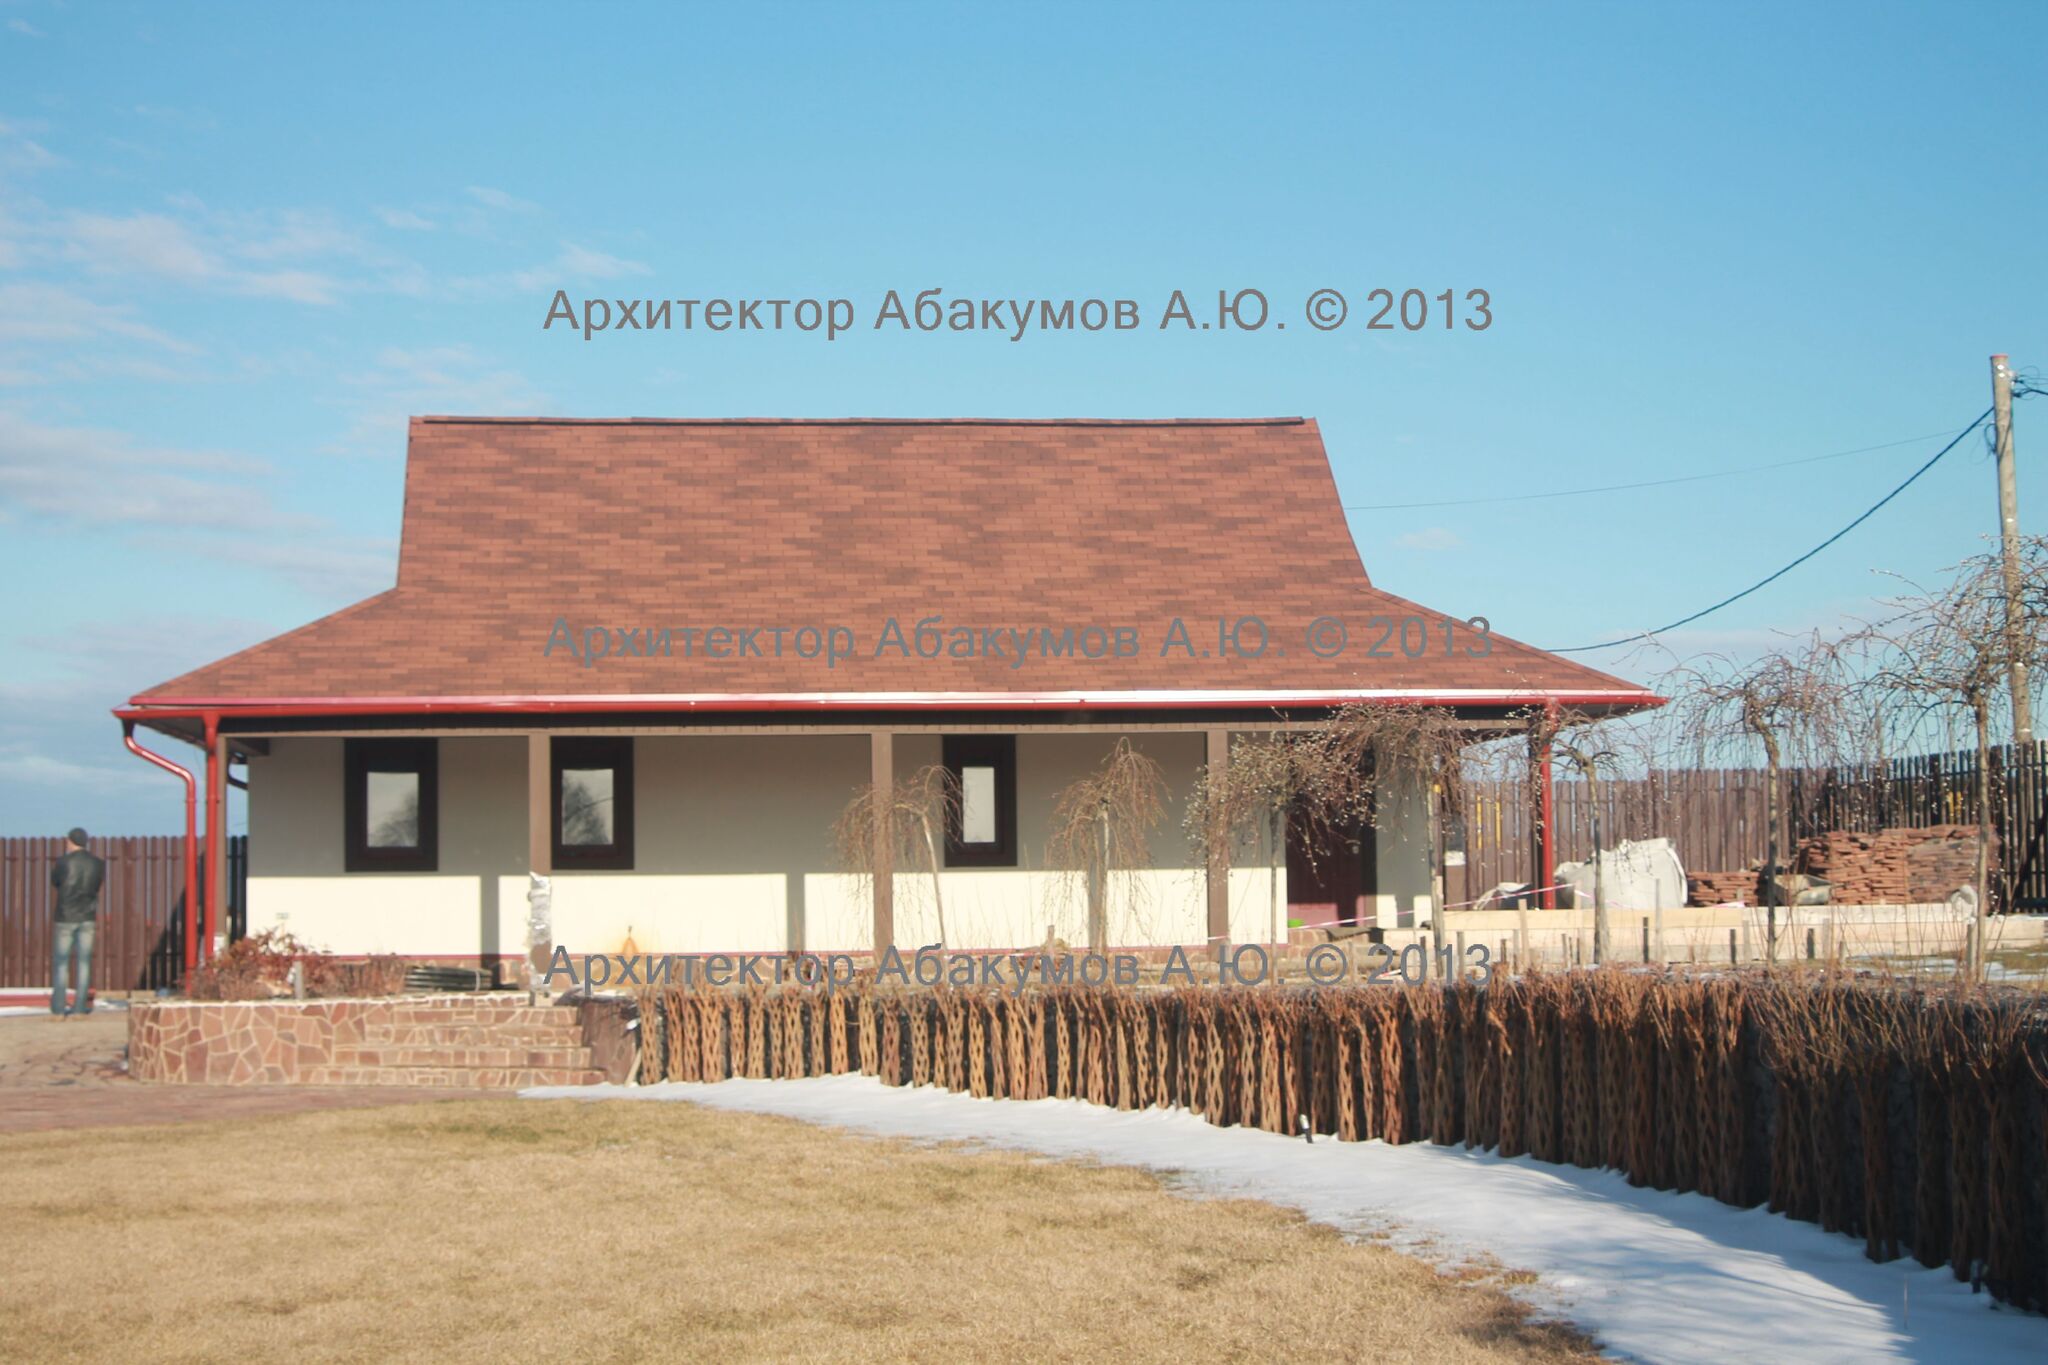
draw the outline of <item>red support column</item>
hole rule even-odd
[[[1556,905],[1555,888],[1555,852],[1553,834],[1553,773],[1552,750],[1546,743],[1541,752],[1541,792],[1540,885],[1544,888],[1542,904],[1545,909],[1554,909]]]
[[[209,960],[214,956],[219,921],[220,897],[224,881],[226,846],[224,823],[226,764],[218,734],[218,715],[210,714],[204,718],[206,799],[207,803],[204,910],[201,946],[202,958]]]
[[[1558,713],[1555,703],[1546,704],[1540,731],[1532,735],[1537,765],[1538,789],[1537,797],[1538,849],[1537,884],[1540,888],[1541,904],[1544,909],[1556,909],[1555,884],[1555,851],[1553,831],[1553,742]]]

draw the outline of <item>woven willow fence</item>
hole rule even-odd
[[[1736,1206],[1760,1205],[1860,1238],[1879,1262],[1909,1253],[2024,1307],[2048,1308],[2048,1036],[2039,1005],[2029,999],[1752,975],[1665,977],[1607,971],[1538,975],[1488,986],[1131,989],[1058,987],[1022,991],[878,988],[654,991],[643,996],[642,1078],[690,1081],[867,1073],[890,1085],[933,1085],[983,1098],[1072,1097],[1121,1109],[1180,1106],[1217,1124],[1395,1143],[1430,1140],[1623,1173],[1633,1185],[1703,1193]]]

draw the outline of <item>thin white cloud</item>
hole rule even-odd
[[[554,288],[565,283],[606,281],[651,275],[653,269],[645,263],[610,255],[572,243],[564,243],[558,255],[547,264],[512,274],[511,281],[516,288],[527,291]]]
[[[404,231],[433,231],[436,225],[432,221],[417,213],[407,210],[380,207],[374,210],[375,216],[388,227]]]
[[[65,255],[95,272],[139,274],[190,282],[211,280],[223,274],[225,269],[214,254],[198,244],[183,224],[163,214],[142,213],[124,217],[84,213],[72,215],[65,230]]]
[[[29,132],[40,129],[40,124],[31,126],[11,121],[0,121],[0,170],[23,171],[41,170],[63,164],[62,159],[31,137]]]
[[[88,524],[242,527],[253,523],[276,527],[280,514],[250,480],[269,472],[260,462],[215,453],[179,451],[141,446],[122,432],[49,426],[0,410],[0,522],[23,515]],[[310,518],[296,518],[301,529],[313,524]]]
[[[393,540],[367,537],[318,541],[267,541],[218,537],[181,542],[181,546],[218,560],[282,578],[312,596],[334,601],[358,600],[394,586],[399,546]]]
[[[24,282],[0,285],[0,342],[46,343],[56,341],[102,341],[113,338],[137,341],[180,354],[196,354],[196,347],[138,321],[128,309],[99,303],[69,289],[53,284]]]
[[[497,188],[481,186],[469,186],[464,190],[468,197],[485,207],[500,211],[524,213],[537,211],[538,205]]]
[[[1393,543],[1398,548],[1426,552],[1439,552],[1463,548],[1464,540],[1445,527],[1429,527],[1397,536]]]
[[[49,788],[100,790],[115,789],[139,785],[145,774],[138,768],[73,762],[36,752],[0,754],[0,782]]]
[[[13,18],[8,21],[7,27],[10,31],[23,36],[39,39],[47,36],[43,31],[38,29],[27,21],[19,18]]]
[[[425,413],[489,416],[526,415],[545,411],[549,403],[544,393],[519,372],[492,361],[464,345],[417,348],[384,348],[370,370],[343,376],[343,381],[363,394],[355,418],[342,440],[328,448],[330,453],[392,457],[403,453],[407,419]]]
[[[146,212],[123,216],[75,212],[48,232],[60,257],[101,276],[136,276],[248,296],[316,305],[332,304],[345,287],[332,274],[299,266],[277,269],[255,268],[303,258],[357,254],[361,244],[330,226],[288,215],[276,222],[240,223],[220,215],[210,234],[168,214]]]
[[[160,105],[138,104],[131,111],[138,117],[184,131],[210,131],[218,126],[216,118],[209,114]]]
[[[31,519],[126,532],[133,544],[174,557],[197,555],[279,577],[316,598],[347,601],[391,586],[397,549],[389,539],[344,533],[325,518],[287,510],[278,504],[266,483],[273,472],[268,464],[239,456],[145,446],[119,431],[46,425],[0,409],[0,526]]]
[[[312,305],[328,305],[334,302],[340,286],[330,277],[314,272],[299,270],[270,271],[242,274],[236,285],[237,291],[254,297],[278,299]]]

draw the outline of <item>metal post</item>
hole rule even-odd
[[[2023,630],[2019,557],[2019,537],[2015,462],[2011,420],[2012,371],[2005,354],[1991,356],[1996,462],[1997,467],[2008,681],[2011,701],[2014,743],[2022,745],[2032,742],[2028,671],[2020,648]]]

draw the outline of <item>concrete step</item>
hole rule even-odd
[[[524,1088],[536,1086],[573,1086],[602,1084],[603,1073],[586,1067],[485,1067],[440,1065],[346,1066],[311,1066],[302,1073],[300,1084],[350,1086],[403,1086],[457,1088]]]
[[[339,1067],[411,1067],[587,1069],[591,1066],[590,1048],[583,1046],[532,1047],[502,1042],[491,1046],[373,1046],[336,1048],[332,1064]]]
[[[572,1022],[566,1025],[389,1024],[373,1023],[364,1025],[362,1047],[422,1046],[477,1047],[578,1047],[584,1042],[581,1029]]]

